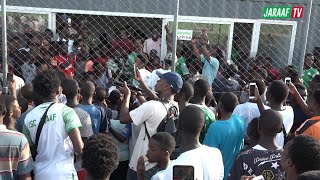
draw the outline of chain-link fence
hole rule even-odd
[[[153,88],[157,79],[155,70],[170,71],[173,57],[172,48],[172,32],[176,0],[161,1],[129,0],[103,0],[89,1],[79,0],[75,1],[63,0],[52,1],[46,0],[9,0],[7,6],[7,16],[8,60],[9,70],[22,79],[27,83],[31,82],[37,72],[50,68],[56,69],[64,77],[73,77],[79,81],[92,80],[98,86],[109,88],[111,79],[122,81],[127,81],[134,85],[139,85],[134,79],[135,69],[139,69],[140,74],[150,87]],[[176,55],[175,70],[187,81],[192,82],[199,77],[203,77],[207,79],[217,94],[228,91],[241,92],[251,79],[264,79],[267,83],[275,79],[283,79],[289,76],[293,82],[299,82],[299,69],[303,68],[304,72],[303,80],[307,87],[313,75],[319,73],[320,57],[319,33],[320,22],[319,1],[299,0],[221,0],[207,1],[203,0],[193,1],[180,0],[177,34],[178,38]],[[309,54],[304,62],[305,54]]]

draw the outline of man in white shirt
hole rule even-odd
[[[205,124],[205,119],[203,111],[198,107],[194,105],[188,105],[179,115],[178,129],[181,136],[180,156],[169,165],[166,170],[158,172],[154,177],[163,177],[162,179],[166,180],[173,179],[173,168],[175,165],[190,166],[194,166],[194,179],[209,180],[222,180],[224,176],[224,169],[222,157],[221,152],[217,148],[213,148],[203,145],[199,141],[200,134]],[[158,174],[162,174],[161,176]]]
[[[16,90],[20,90],[25,84],[24,80],[20,77],[15,75],[13,75],[13,80],[15,81],[16,85]],[[1,86],[0,87],[2,88],[3,81],[2,83],[3,75],[3,73],[0,73],[0,77],[1,81],[0,84]]]
[[[120,112],[120,123],[127,124],[133,122],[134,125],[138,126],[142,125],[139,132],[133,152],[131,158],[129,166],[131,170],[132,178],[137,180],[136,173],[137,169],[136,168],[137,162],[139,157],[146,154],[148,149],[149,139],[148,137],[150,137],[156,133],[159,125],[163,119],[167,114],[167,109],[159,100],[169,101],[173,101],[174,95],[180,91],[182,87],[183,83],[181,78],[179,74],[173,72],[169,72],[164,74],[158,74],[160,78],[157,83],[154,90],[158,93],[159,97],[156,96],[149,88],[149,94],[152,93],[148,97],[155,100],[148,101],[144,103],[136,109],[129,112],[129,105],[131,93],[125,82],[125,86],[121,90],[124,95],[122,105]],[[147,162],[145,168],[147,172],[157,164]],[[142,80],[138,82],[143,85],[141,86],[146,86]]]
[[[289,133],[293,124],[294,116],[293,108],[290,106],[285,106],[285,102],[289,94],[289,89],[285,82],[284,82],[280,80],[274,80],[268,87],[268,89],[266,95],[267,100],[269,103],[270,108],[275,110],[279,112],[282,115],[283,119],[283,125],[282,132],[277,134],[276,139],[276,143],[278,147],[279,148],[283,148],[285,140],[285,139]],[[263,103],[259,95],[256,99],[260,112],[263,112],[265,109],[263,105]]]
[[[251,102],[245,102],[247,103],[237,105],[233,112],[233,115],[237,115],[243,118],[245,125],[245,132],[247,132],[246,130],[249,124],[253,119],[258,117],[260,116],[260,112],[257,103],[253,100],[249,101]],[[266,86],[264,82],[263,81],[259,79],[254,79],[256,80],[251,80],[250,83],[256,83],[256,87],[258,88],[259,94],[261,96],[263,95],[266,90]],[[266,106],[265,105],[265,109],[270,109],[270,107]]]
[[[74,166],[74,153],[81,155],[82,151],[83,145],[79,129],[78,128],[82,126],[79,118],[74,110],[61,103],[56,103],[56,96],[61,83],[59,78],[55,71],[49,70],[36,76],[33,82],[34,93],[41,98],[43,103],[39,105],[29,112],[25,118],[23,132],[27,138],[31,148],[35,145],[37,131],[42,117],[47,109],[48,109],[45,121],[38,140],[37,153],[35,160],[34,178],[37,179],[53,180],[60,179],[77,179],[77,173]]]
[[[276,144],[277,144],[279,148],[283,148],[284,144],[284,141],[286,137],[289,133],[293,125],[294,115],[293,108],[290,106],[286,106],[285,103],[289,94],[289,89],[285,82],[284,82],[280,80],[276,80],[271,83],[268,87],[267,93],[266,96],[268,103],[269,101],[270,108],[275,110],[279,112],[283,117],[283,132],[277,134],[276,140]]]
[[[153,27],[151,28],[152,36],[152,37],[146,40],[144,44],[143,51],[143,52],[148,54],[149,56],[151,51],[152,50],[156,50],[158,58],[159,57],[161,56],[161,39],[159,31],[158,32],[157,28]]]

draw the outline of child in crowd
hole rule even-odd
[[[129,159],[132,153],[134,145],[135,142],[130,141],[132,134],[132,126],[133,126],[137,127],[135,125],[131,123],[125,124],[121,124],[119,120],[118,119],[118,111],[116,110],[112,110],[113,112],[112,118],[110,120],[109,132],[112,134],[113,138],[118,144],[120,155],[119,165],[118,165],[117,169],[113,172],[110,178],[110,180],[126,180],[127,176],[128,167],[129,163]],[[111,93],[109,97],[110,98],[115,102],[121,102],[121,96],[118,96],[118,90],[114,90],[115,93]],[[136,108],[138,106],[133,106],[131,103],[129,109],[132,110]]]
[[[283,119],[283,125],[282,132],[278,133],[276,140],[276,142],[279,148],[283,148],[285,141],[286,138],[290,131],[293,124],[294,114],[293,109],[291,106],[287,106],[285,105],[287,98],[289,94],[289,89],[286,83],[280,80],[273,80],[268,87],[266,95],[267,100],[269,103],[270,108],[275,110],[279,112],[282,115]],[[265,107],[262,101],[260,96],[256,92],[256,99],[259,109],[261,113],[264,111]]]
[[[111,173],[115,170],[118,165],[119,155],[118,146],[108,135],[104,134],[98,134],[92,136],[85,142],[82,155],[83,162],[82,165],[86,172],[85,179],[109,179]]]
[[[141,156],[138,161],[137,166],[137,168],[138,180],[150,179],[153,180],[160,180],[163,178],[163,174],[160,172],[167,168],[170,162],[170,156],[174,149],[176,144],[173,136],[170,134],[166,132],[159,132],[151,137],[149,141],[149,148],[147,152],[146,156]],[[151,163],[158,163],[158,165],[147,171],[145,171],[145,161],[149,161]]]
[[[109,120],[111,119],[112,115],[112,111],[107,105],[105,101],[106,97],[107,99],[107,94],[106,90],[102,87],[97,87],[95,93],[94,100],[94,104],[101,112],[101,121],[99,131],[103,133],[108,132],[109,126]]]
[[[244,175],[254,175],[258,176],[262,175],[266,180],[272,173],[273,177],[272,179],[281,179],[285,178],[284,172],[281,167],[281,162],[280,162],[282,150],[278,148],[275,140],[278,133],[282,131],[282,127],[283,121],[282,115],[278,112],[270,109],[263,112],[262,113],[258,121],[258,130],[260,137],[258,141],[258,144],[246,151],[240,154],[233,164],[230,174],[228,179],[232,180],[237,179]]]
[[[95,86],[92,81],[88,81],[84,83],[81,88],[81,92],[82,98],[81,103],[79,106],[79,107],[87,112],[90,116],[92,121],[92,125],[93,133],[95,134],[99,133],[100,126],[101,122],[101,111],[94,105],[93,104],[93,99],[95,92]]]
[[[244,141],[245,127],[243,119],[240,116],[234,115],[232,113],[234,109],[238,104],[237,96],[233,93],[224,93],[221,97],[218,104],[218,110],[220,114],[220,119],[210,125],[208,131],[204,140],[204,144],[208,146],[217,148],[221,151],[223,159],[224,169],[224,179],[227,179],[228,174],[236,157],[244,145]]]
[[[206,134],[211,123],[215,122],[215,114],[209,109],[205,103],[205,100],[207,95],[211,89],[211,88],[207,80],[203,79],[199,79],[195,82],[194,87],[194,94],[193,98],[190,101],[190,103],[192,103],[198,107],[202,110],[205,116],[205,126],[200,136],[200,142],[202,143],[205,137],[205,133]]]
[[[246,150],[253,147],[258,144],[258,143],[260,136],[259,132],[258,131],[258,124],[259,118],[254,118],[249,124],[247,130],[247,134],[249,139],[248,140],[248,144],[249,144],[247,148],[243,150]]]
[[[19,118],[21,114],[21,110],[19,104],[17,100],[14,96],[10,95],[2,95],[3,99],[4,97],[6,108],[6,113],[3,122],[6,125],[7,129],[16,131],[15,126],[17,118]]]
[[[183,84],[182,88],[179,93],[175,95],[174,99],[177,103],[178,102],[179,107],[179,111],[181,111],[188,105],[190,100],[193,96],[194,92],[194,88],[193,87],[190,83],[187,82],[183,83]]]

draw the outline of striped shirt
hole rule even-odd
[[[19,132],[8,130],[5,125],[1,124],[0,127],[0,179],[7,180],[18,179],[18,176],[30,173],[33,170],[34,166],[28,142],[25,136]]]

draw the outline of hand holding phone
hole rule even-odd
[[[137,72],[137,67],[135,62],[133,65],[133,70],[136,75]]]
[[[12,82],[13,82],[13,74],[11,73],[7,73],[7,81]]]
[[[195,176],[194,175],[194,167],[191,165],[174,165],[173,168],[173,180],[182,180],[186,179],[190,180],[188,179],[194,180]]]
[[[290,87],[291,82],[291,78],[290,77],[286,77],[285,80],[286,85],[289,87]]]
[[[139,70],[135,70],[134,73],[134,79],[139,82],[142,81],[142,78],[140,74]],[[135,68],[134,67],[134,69],[135,69]]]
[[[256,88],[256,86],[257,88],[256,83],[250,83],[249,88],[249,99],[255,99],[255,94]]]

